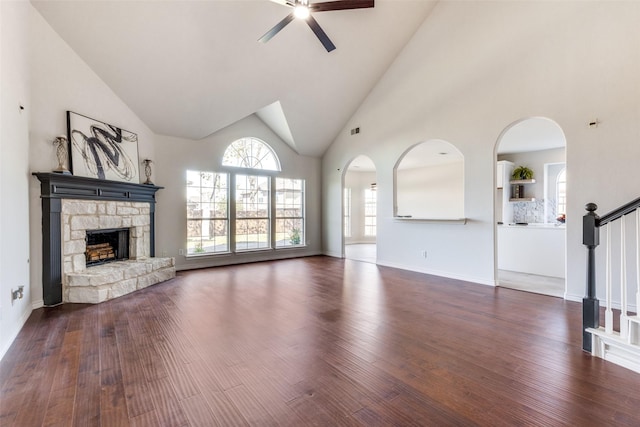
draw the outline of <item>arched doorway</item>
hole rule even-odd
[[[495,218],[496,227],[495,240],[495,274],[497,285],[551,296],[564,297],[566,290],[566,232],[564,223],[566,202],[566,139],[560,126],[549,118],[535,117],[517,121],[507,126],[499,138],[495,149],[496,159]]]
[[[343,174],[343,239],[343,257],[349,259],[360,261],[375,263],[377,250],[376,244],[377,226],[377,190],[376,167],[372,160],[368,156],[360,155],[352,160],[348,165]]]

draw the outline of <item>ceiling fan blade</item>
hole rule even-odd
[[[294,7],[295,5],[295,1],[293,0],[269,0],[271,1],[278,4],[285,6]]]
[[[344,10],[366,8],[374,8],[374,0],[338,0],[336,1],[331,1],[314,3],[309,6],[311,12],[319,12],[340,10]]]
[[[330,52],[336,48],[336,47],[331,41],[327,35],[322,29],[319,25],[317,21],[311,16],[310,16],[305,20],[309,26],[318,38],[328,52]]]
[[[287,25],[295,18],[293,11],[291,14],[290,14],[277,24],[261,37],[258,41],[264,43],[268,42],[272,38]]]

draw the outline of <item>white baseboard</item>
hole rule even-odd
[[[342,254],[338,252],[332,251],[324,251],[323,255],[338,258],[342,258]]]
[[[32,310],[27,310],[23,315],[18,322],[18,327],[13,331],[4,347],[0,348],[0,362],[13,343],[31,314]]]
[[[484,278],[473,276],[462,275],[443,271],[423,268],[416,267],[411,265],[406,265],[398,263],[385,261],[378,259],[377,264],[379,265],[422,273],[464,281],[495,287],[495,280],[492,278]]]
[[[33,310],[44,307],[44,301],[42,300],[38,300],[36,301],[32,301],[32,310]]]
[[[182,271],[241,264],[268,261],[273,261],[322,255],[322,251],[310,250],[301,251],[289,250],[280,250],[275,253],[266,251],[262,252],[258,251],[254,252],[248,252],[238,256],[231,254],[219,255],[196,257],[192,260],[187,259],[187,262],[175,263],[176,271]]]
[[[584,297],[583,295],[580,295],[565,293],[564,298],[565,300],[582,303],[582,301]]]
[[[582,303],[584,296],[585,295],[565,294],[565,299],[571,301],[575,302]],[[631,312],[638,313],[637,308],[635,304],[627,304],[627,310]],[[617,301],[612,301],[611,305],[613,309],[620,310],[621,304]],[[606,302],[600,298],[599,303],[601,308],[605,307]]]

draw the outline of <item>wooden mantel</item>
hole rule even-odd
[[[37,172],[32,174],[41,182],[43,249],[42,247],[43,267],[42,277],[43,285],[43,297],[45,306],[57,305],[63,302],[62,287],[62,260],[61,199],[111,200],[116,201],[146,202],[150,203],[150,257],[155,256],[155,235],[154,228],[155,204],[156,200],[155,193],[164,187],[152,185],[121,182],[53,173],[43,173]]]

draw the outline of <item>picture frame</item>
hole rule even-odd
[[[106,180],[139,183],[138,136],[134,133],[115,126],[71,111],[67,111],[67,137],[69,142],[70,168],[73,175]]]

